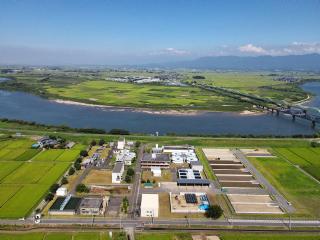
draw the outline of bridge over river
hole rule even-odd
[[[310,121],[313,128],[316,126],[316,123],[320,124],[320,109],[315,107],[304,106],[299,104],[291,104],[284,101],[278,101],[268,98],[264,98],[230,89],[224,88],[222,87],[210,86],[203,84],[195,84],[195,83],[191,85],[207,90],[212,91],[220,94],[245,102],[249,103],[261,109],[270,111],[278,115],[281,113],[291,115],[293,120],[297,118],[301,118]]]

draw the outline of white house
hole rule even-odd
[[[113,169],[112,174],[112,183],[121,183],[122,177],[123,179],[124,167],[124,163],[123,163],[120,162],[116,163]]]
[[[61,187],[57,189],[56,194],[58,196],[66,196],[67,194],[67,188],[65,187]]]
[[[151,167],[151,172],[152,172],[154,177],[161,177],[161,168],[159,167]]]
[[[125,137],[123,140],[119,140],[117,143],[117,149],[119,150],[123,150],[125,148],[126,142]]]
[[[142,194],[141,209],[141,217],[158,217],[159,207],[159,198],[158,194]]]

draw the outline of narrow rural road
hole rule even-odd
[[[134,181],[132,188],[132,194],[130,199],[130,203],[129,212],[132,213],[132,218],[135,218],[136,214],[134,213],[138,212],[139,209],[138,204],[140,190],[141,176],[141,160],[143,156],[144,149],[144,145],[142,143],[141,146],[139,148],[136,160],[135,174]]]
[[[260,183],[265,187],[269,194],[273,195],[276,199],[280,207],[286,211],[288,213],[293,213],[295,210],[293,206],[288,204],[288,201],[278,192],[276,188],[272,186],[269,182],[253,165],[245,156],[240,150],[234,148],[233,152],[236,156],[246,167],[255,177],[259,183]]]

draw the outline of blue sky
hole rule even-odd
[[[118,64],[166,61],[195,58],[200,56],[219,55],[278,55],[311,53],[315,52],[320,53],[320,0],[224,0],[218,1],[208,0],[69,0],[0,0],[0,13],[0,63],[59,64]]]

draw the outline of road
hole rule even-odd
[[[119,227],[120,225],[124,228],[133,227],[137,228],[145,226],[177,226],[184,227],[190,224],[192,226],[198,227],[202,226],[211,227],[219,226],[226,227],[234,226],[239,227],[289,227],[320,227],[320,220],[299,220],[277,219],[267,220],[269,219],[226,219],[218,220],[196,219],[160,219],[140,219],[116,219],[96,218],[94,221],[94,225],[99,226],[104,225],[108,225],[111,227]],[[92,218],[51,218],[49,219],[42,219],[40,224],[37,226],[55,225],[53,226],[74,225],[92,225]],[[0,220],[0,225],[26,225],[33,224],[33,221],[29,219],[25,220]]]
[[[141,178],[141,160],[143,156],[144,149],[144,145],[142,143],[138,151],[136,160],[135,175],[133,184],[132,189],[132,193],[130,200],[129,213],[132,213],[132,218],[135,218],[136,214],[137,213],[139,209],[138,204],[140,188]]]
[[[295,210],[293,206],[289,205],[287,200],[278,192],[276,188],[271,185],[265,178],[253,165],[245,156],[240,150],[236,149],[231,151],[233,151],[233,152],[236,156],[246,167],[255,177],[259,183],[260,183],[265,187],[269,194],[273,195],[277,201],[280,207],[286,211],[288,213],[293,213]]]

